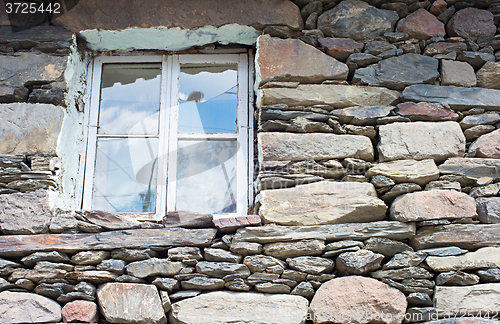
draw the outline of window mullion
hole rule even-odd
[[[171,63],[169,67],[170,74],[169,78],[170,82],[168,92],[170,94],[168,102],[169,112],[169,132],[168,139],[169,145],[167,180],[167,212],[176,210],[176,184],[177,162],[177,144],[179,97],[179,78],[180,72],[179,55],[174,55],[170,59]]]
[[[247,182],[248,158],[247,154],[248,150],[247,134],[248,130],[248,117],[247,113],[248,91],[248,81],[247,76],[248,66],[247,55],[240,53],[239,58],[240,60],[238,66],[238,91],[237,116],[238,142],[240,146],[236,156],[237,160],[237,215],[247,215],[247,197],[248,191],[246,186]]]

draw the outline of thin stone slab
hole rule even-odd
[[[482,284],[470,286],[458,287],[437,286],[435,291],[434,300],[436,311],[442,316],[474,316],[480,312],[484,315],[487,311],[491,314],[497,314],[500,310],[500,283],[491,283],[489,284]]]
[[[272,243],[264,245],[263,250],[263,254],[271,256],[280,259],[292,258],[300,256],[316,256],[321,254],[325,248],[324,241],[318,240],[301,240],[303,241],[292,242],[288,242]]]
[[[352,157],[369,161],[373,161],[374,157],[373,147],[369,138],[364,136],[352,135],[320,134],[321,133],[310,134],[275,133],[258,133],[258,139],[259,161],[298,161],[311,159],[320,160],[346,158]]]
[[[294,241],[308,239],[318,239],[330,242],[344,240],[363,240],[372,237],[378,237],[402,240],[415,236],[415,224],[392,221],[381,221],[379,222],[341,224],[314,226],[287,226],[269,225],[258,227],[251,227],[239,229],[233,237],[233,243],[240,242],[245,242],[268,243]]]
[[[395,104],[399,102],[399,92],[380,87],[369,87],[345,85],[333,85],[329,84],[321,85],[307,85],[303,84],[295,88],[274,88],[262,89],[258,91],[257,106],[260,107],[266,105],[281,104],[285,104],[289,106],[300,106],[327,105],[333,108],[343,108],[355,106],[383,106]]]
[[[143,229],[116,231],[91,234],[61,234],[27,235],[0,236],[0,256],[22,256],[30,254],[34,252],[43,252],[56,250],[60,252],[74,253],[84,250],[109,250],[123,248],[133,248],[138,249],[155,248],[162,249],[170,247],[183,246],[192,246],[205,247],[210,245],[216,234],[216,229],[194,229],[172,228],[166,228],[164,229]]]
[[[419,85],[413,85],[408,87],[403,91],[402,96],[403,101],[412,101],[417,102],[421,101],[434,102],[444,104],[448,104],[452,109],[462,111],[474,107],[483,108],[487,110],[500,110],[500,90],[477,88],[473,88],[449,86]]]
[[[266,223],[273,223],[281,225],[314,225],[348,223],[360,223],[384,220],[387,207],[383,201],[378,198],[375,189],[372,184],[356,182],[319,182],[311,184],[303,185],[292,188],[261,191],[258,200],[261,204],[259,213]],[[288,204],[282,204],[284,200]]]
[[[477,179],[482,178],[492,178],[494,182],[500,180],[500,159],[474,158],[451,158],[439,166],[440,173],[446,175],[459,175],[465,177],[473,178]]]
[[[483,225],[463,224],[451,224],[434,227],[424,227],[420,229],[414,237],[410,239],[410,245],[417,250],[449,246],[456,246],[463,249],[469,249],[471,250],[483,247],[498,245],[500,244],[500,236],[497,234],[500,233],[500,224]]]
[[[278,295],[255,293],[244,293],[220,291],[203,294],[193,298],[183,300],[172,304],[172,310],[169,314],[169,323],[176,324],[213,324],[236,323],[283,324],[304,324],[308,311],[308,301],[304,297],[293,295]]]
[[[366,177],[371,178],[376,175],[381,175],[389,178],[393,180],[397,183],[413,182],[422,186],[433,180],[437,180],[439,177],[439,171],[433,159],[429,159],[418,161],[409,159],[407,160],[400,160],[382,163],[377,164],[370,168],[365,175]]]
[[[500,247],[484,247],[476,251],[457,256],[442,257],[430,256],[426,259],[427,264],[435,271],[442,272],[456,270],[473,270],[487,268],[496,268],[500,267]]]

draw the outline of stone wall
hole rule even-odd
[[[51,208],[49,194],[66,190],[60,184],[67,165],[58,158],[58,140],[63,120],[71,112],[81,115],[85,107],[65,78],[73,33],[53,26],[40,26],[25,32],[9,32],[7,27],[0,32],[0,130],[0,293],[0,323],[88,322],[111,323],[410,323],[497,323],[500,300],[500,37],[498,29],[500,5],[497,1],[318,1],[274,1],[282,11],[255,17],[258,0],[239,3],[253,7],[244,18],[219,11],[213,24],[240,23],[263,31],[256,44],[255,78],[256,102],[255,116],[258,166],[255,215],[228,220],[213,220],[210,215],[170,214],[160,224],[107,213]],[[67,14],[50,22],[77,31],[86,28],[129,28],[141,25],[135,22],[101,20],[99,15],[81,15],[94,7],[91,1],[81,1]],[[181,20],[154,22],[162,26],[201,27],[195,21],[185,26]],[[117,9],[111,5],[99,7],[103,15]],[[143,18],[154,5],[141,8]],[[193,10],[195,1],[185,2]]]

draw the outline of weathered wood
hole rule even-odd
[[[233,239],[233,242],[245,242],[268,243],[293,241],[307,239],[320,239],[328,242],[349,239],[366,239],[372,237],[380,237],[400,240],[409,238],[415,235],[415,223],[404,223],[396,221],[379,221],[381,222],[363,223],[355,223],[312,226],[285,226],[269,225],[258,227],[249,227],[238,230]]]
[[[17,256],[23,256],[31,253],[45,251],[52,251],[56,250],[61,252],[74,253],[84,250],[109,250],[121,248],[136,248],[141,249],[145,248],[160,249],[179,246],[192,246],[205,247],[211,244],[217,231],[216,229],[198,229],[167,228],[163,229],[138,229],[106,232],[94,234],[56,234],[0,236],[0,256],[8,257]]]
[[[446,225],[433,227],[422,227],[417,233],[417,235],[410,240],[410,245],[417,250],[429,248],[448,246],[456,246],[465,249],[476,249],[482,247],[491,246],[500,244],[500,224],[477,225],[467,224],[454,224],[450,225]]]

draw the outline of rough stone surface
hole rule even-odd
[[[288,242],[272,243],[264,245],[263,250],[265,255],[273,256],[279,259],[294,258],[294,257],[310,255],[311,256],[321,255],[325,247],[324,241],[318,240],[301,240],[303,241],[292,242]]]
[[[444,86],[471,87],[475,87],[477,82],[476,79],[476,75],[472,66],[466,62],[455,61],[449,60],[441,60],[441,85]]]
[[[427,159],[433,159],[437,162],[441,162],[450,157],[462,156],[465,151],[465,145],[466,141],[459,124],[455,122],[448,122],[435,123],[425,122],[403,123],[396,123],[380,126],[379,130],[380,140],[378,147],[381,161],[388,161],[400,159],[414,159],[418,160]]]
[[[468,195],[454,190],[433,190],[410,193],[396,198],[390,209],[390,215],[391,219],[406,222],[439,219],[473,218],[476,214],[476,204],[474,199]]]
[[[333,116],[338,117],[340,122],[346,124],[351,124],[363,126],[364,125],[376,125],[377,119],[388,116],[394,108],[393,106],[375,106],[373,107],[352,107],[340,109],[335,109],[330,112]]]
[[[335,108],[344,108],[354,106],[383,106],[393,104],[399,102],[399,92],[380,87],[367,87],[344,85],[331,85],[327,84],[323,85],[305,85],[300,85],[295,88],[273,88],[261,89],[258,94],[257,103],[259,107],[267,105],[280,104],[286,104],[291,107],[297,106],[327,105]],[[500,97],[500,91],[498,91],[497,98]],[[495,105],[500,108],[500,103]],[[497,90],[488,90],[492,92]]]
[[[351,54],[355,53],[359,53],[363,48],[363,43],[359,43],[351,39],[347,38],[319,38],[318,41],[323,48],[325,49],[327,54],[331,56],[340,61],[345,62],[349,58]]]
[[[332,271],[334,267],[334,263],[331,259],[317,257],[307,256],[300,256],[302,257],[291,258],[286,260],[288,264],[291,269],[299,271],[316,275],[322,273],[328,273]]]
[[[266,133],[258,133],[259,147],[259,161],[298,161],[310,159],[318,160],[342,158],[353,157],[373,162],[374,156],[372,143],[368,137],[354,135],[316,134],[267,133]]]
[[[415,38],[421,40],[426,40],[434,36],[439,35],[445,36],[445,27],[443,23],[439,21],[436,17],[424,9],[419,9],[414,12],[405,18],[399,21],[395,31],[405,33],[411,38]]]
[[[0,230],[5,234],[35,234],[48,232],[52,214],[49,207],[48,195],[45,190],[36,190],[38,191],[23,193],[14,193],[6,195],[0,195]]]
[[[439,86],[420,84],[422,85],[413,85],[408,87],[403,91],[402,96],[403,101],[423,101],[447,104],[453,109],[461,111],[474,107],[483,108],[489,110],[500,110],[500,90],[462,87],[448,86]]]
[[[449,36],[458,36],[465,39],[470,38],[474,38],[480,36],[491,36],[495,35],[496,29],[493,19],[493,14],[486,10],[482,10],[474,8],[466,8],[458,11],[451,19],[446,26]]]
[[[176,324],[206,324],[241,323],[252,322],[266,324],[301,324],[305,322],[308,310],[308,300],[300,296],[284,295],[274,295],[255,293],[221,292],[213,292],[180,301],[172,304],[172,310],[169,314],[169,323]]]
[[[258,81],[260,86],[267,82],[278,81],[295,81],[309,83],[319,83],[325,80],[344,80],[347,78],[348,70],[347,66],[317,49],[297,39],[285,39],[273,38],[267,35],[259,37],[257,42],[258,52],[256,64]],[[303,57],[307,57],[307,60],[302,60]],[[298,60],[303,63],[297,64]]]
[[[74,5],[73,9],[53,19],[54,24],[75,31],[95,28],[100,29],[124,29],[134,27],[140,27],[144,28],[160,26],[173,27],[180,27],[184,29],[190,29],[209,25],[218,27],[228,24],[248,25],[260,29],[267,25],[284,25],[294,29],[302,29],[302,21],[298,7],[291,2],[275,1],[269,1],[265,3],[254,1],[235,2],[231,1],[219,2],[216,6],[208,5],[202,1],[193,0],[185,1],[181,5],[172,3],[164,4],[152,2],[145,5],[139,2],[121,1],[110,3],[103,3],[91,0],[83,0]],[[109,19],[112,15],[114,19]]]
[[[485,268],[496,268],[500,266],[500,248],[496,247],[484,247],[474,252],[470,252],[462,255],[456,256],[439,257],[435,256],[429,256],[426,261],[429,266],[434,270],[440,272],[456,270],[471,270]]]
[[[465,51],[458,55],[457,60],[469,63],[476,71],[480,69],[487,62],[495,62],[495,56],[489,53],[479,52],[469,51]]]
[[[365,247],[363,248],[373,251],[373,252],[382,254],[386,257],[391,257],[398,253],[405,251],[413,251],[413,249],[405,243],[381,237],[372,237],[365,241]]]
[[[481,311],[484,313],[487,311],[495,313],[499,311],[500,284],[496,283],[491,283],[489,284],[481,284],[472,286],[456,287],[437,286],[436,289],[434,298],[436,311],[441,314],[446,315],[462,315],[467,314],[467,316],[475,315]]]
[[[8,104],[0,104],[0,125],[2,140],[0,144],[0,154],[9,154],[13,153],[28,154],[45,153],[55,155],[58,137],[60,132],[64,115],[61,107],[56,106],[49,104],[39,104],[12,103]]]
[[[155,258],[151,258],[146,260],[134,262],[127,265],[126,269],[129,274],[138,278],[144,278],[148,276],[159,275],[168,276],[172,276],[176,274],[181,270],[183,266],[181,262],[174,262],[164,259]]]
[[[474,126],[466,129],[464,132],[465,137],[468,142],[471,142],[477,139],[481,136],[490,132],[496,129],[494,126],[490,125],[477,125],[479,126]]]
[[[5,291],[0,293],[0,309],[3,309],[0,313],[0,323],[42,323],[57,322],[61,320],[61,306],[56,302],[48,298],[36,294]]]
[[[481,136],[471,145],[469,149],[469,153],[474,153],[476,157],[487,158],[500,159],[500,129],[496,130]]]
[[[70,302],[64,305],[62,309],[62,318],[65,323],[76,322],[80,322],[97,323],[99,317],[97,309],[97,305],[93,302],[80,300],[75,300],[77,301]]]
[[[500,90],[500,62],[486,62],[477,73],[477,86],[483,88],[488,88],[493,89]]]
[[[431,248],[447,246],[456,246],[465,249],[471,249],[471,250],[483,247],[498,245],[500,244],[500,239],[498,236],[498,231],[500,231],[500,224],[486,224],[482,225],[462,224],[452,224],[436,227],[424,227],[419,230],[415,236],[410,239],[411,246],[417,250]]]
[[[150,285],[127,283],[108,283],[98,288],[97,293],[97,297],[101,311],[108,322],[115,323],[146,323],[163,324],[167,322],[161,301],[157,289],[154,285]]]
[[[215,248],[205,248],[204,251],[205,260],[209,261],[220,262],[229,262],[238,263],[242,260],[242,256],[232,253],[229,251],[221,249]]]
[[[449,159],[439,166],[440,173],[447,175],[449,174],[454,175],[459,175],[463,177],[479,179],[480,178],[492,178],[494,181],[500,179],[500,160],[496,159],[474,158],[453,158]]]
[[[438,60],[430,57],[412,53],[408,53],[400,56],[394,57],[381,61],[375,65],[368,66],[368,67],[356,70],[352,80],[353,84],[367,85],[372,86],[381,86],[396,90],[403,90],[406,86],[423,83],[434,83],[439,76],[438,67]]]
[[[380,319],[382,323],[401,323],[404,317],[407,305],[406,299],[403,293],[379,281],[374,279],[356,276],[349,276],[331,280],[323,284],[317,291],[310,305],[310,310],[315,323],[352,323],[353,321],[357,323],[369,323],[371,319],[376,317]]]
[[[392,259],[384,265],[383,270],[395,269],[409,267],[415,267],[421,264],[426,258],[427,254],[419,251],[415,252],[411,251],[404,251],[394,255]]]
[[[500,270],[499,268],[495,268],[493,269],[483,270],[479,270],[476,272],[482,282],[500,282]]]
[[[397,183],[411,182],[416,183],[422,186],[433,180],[437,180],[439,177],[439,171],[434,161],[430,159],[419,161],[409,159],[407,160],[402,160],[380,163],[375,165],[369,169],[365,175],[369,178],[379,175],[387,177],[393,180]]]
[[[450,109],[448,105],[444,105],[433,103],[422,102],[418,103],[409,102],[405,102],[397,105],[395,112],[400,115],[408,118],[412,121],[454,121],[458,119],[459,115]]]
[[[311,184],[303,185],[292,188],[261,191],[259,200],[261,205],[259,214],[268,223],[275,223],[281,225],[313,225],[347,223],[380,221],[384,218],[387,207],[378,197],[372,184],[353,182],[319,182]]]
[[[342,2],[331,10],[325,12],[319,16],[317,24],[319,29],[321,29],[326,36],[331,36],[339,38],[350,38],[359,41],[365,41],[370,40],[378,36],[382,36],[386,32],[392,32],[399,17],[396,12],[385,10],[381,10],[371,6],[365,2],[354,0],[348,0]]]
[[[339,274],[343,276],[350,275],[361,275],[378,269],[381,267],[381,263],[384,258],[384,255],[375,253],[369,250],[362,249],[355,252],[346,252],[339,255],[336,260],[336,267]]]
[[[188,290],[210,290],[208,291],[214,290],[218,290],[223,289],[225,284],[224,280],[215,278],[196,277],[188,280],[184,281],[181,282],[182,288]]]
[[[476,199],[477,211],[479,219],[482,223],[500,223],[500,197],[482,197]]]
[[[386,270],[381,270],[372,272],[372,277],[380,279],[384,279],[384,278],[398,281],[402,280],[411,279],[430,279],[434,277],[434,274],[421,267],[409,267],[405,268]]]
[[[440,273],[436,278],[436,285],[463,286],[474,285],[479,283],[480,279],[478,275],[466,273],[461,271],[450,271],[448,272]]]
[[[237,275],[243,277],[247,277],[251,274],[247,266],[243,264],[238,264],[230,262],[209,262],[203,261],[196,264],[196,272],[204,274],[217,278],[222,278],[227,275]]]

